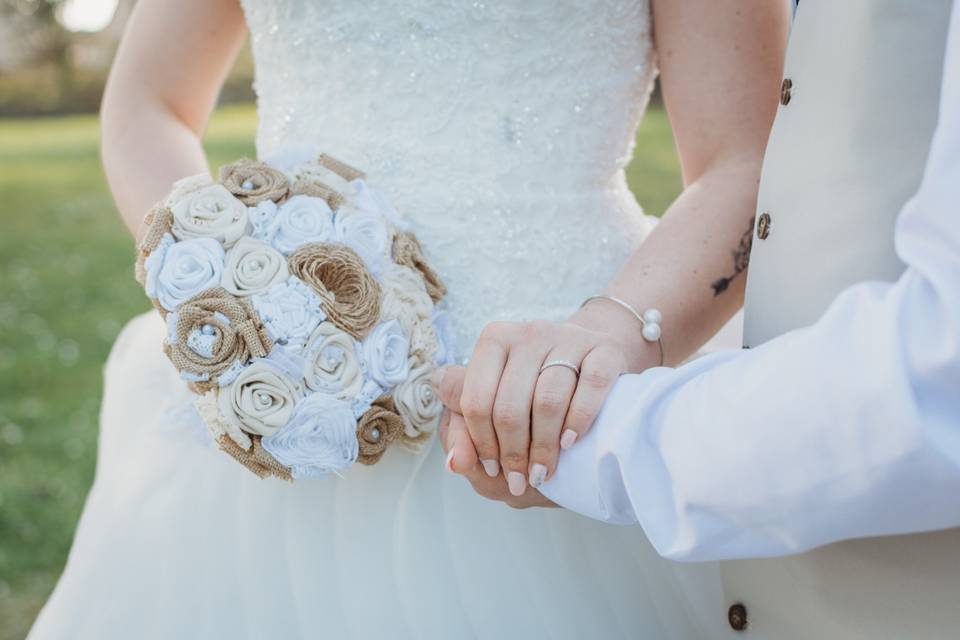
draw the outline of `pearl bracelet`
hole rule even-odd
[[[645,341],[658,343],[660,354],[660,366],[664,365],[664,353],[662,339],[662,330],[661,328],[662,316],[661,312],[655,308],[650,308],[646,310],[641,314],[631,305],[625,301],[614,296],[606,295],[595,295],[587,298],[581,305],[581,309],[589,303],[596,300],[607,300],[620,306],[633,315],[642,324],[642,329],[641,334]]]

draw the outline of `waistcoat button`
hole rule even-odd
[[[783,81],[781,86],[780,99],[781,104],[785,106],[790,102],[792,95],[792,88],[793,84],[791,78],[785,78]]]
[[[771,227],[771,218],[769,214],[765,212],[759,217],[757,225],[757,237],[761,240],[766,239],[769,235]]]
[[[742,631],[746,629],[748,625],[747,612],[746,607],[740,603],[736,603],[729,608],[728,613],[728,620],[730,627],[736,631]]]

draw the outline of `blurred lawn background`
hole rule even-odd
[[[101,170],[98,155],[98,124],[94,115],[28,119],[0,118],[0,194],[2,226],[0,233],[0,640],[22,639],[62,570],[81,509],[94,475],[102,367],[113,340],[127,320],[150,307],[132,276],[133,245],[115,212]],[[659,215],[680,190],[679,172],[667,117],[657,106],[648,113],[638,134],[637,154],[628,171],[631,186],[648,212]],[[252,153],[256,118],[252,104],[223,107],[214,116],[205,139],[212,166]]]

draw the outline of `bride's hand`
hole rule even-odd
[[[535,321],[527,323],[495,322],[486,326],[478,340],[465,374],[458,407],[451,407],[462,414],[478,457],[487,475],[497,477],[502,470],[512,495],[522,496],[528,484],[537,487],[554,473],[560,448],[568,448],[590,428],[616,378],[628,370],[630,348],[612,334],[589,329],[574,322],[556,323]],[[450,399],[449,387],[455,380],[443,380],[441,395]],[[566,364],[544,367],[558,361]],[[579,368],[579,376],[572,368],[567,365]]]

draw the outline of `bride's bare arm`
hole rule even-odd
[[[680,363],[717,331],[741,305],[762,157],[778,99],[788,23],[788,3],[781,0],[653,0],[654,31],[663,92],[683,170],[684,189],[655,230],[602,292],[624,299],[639,310],[654,307],[662,311],[666,365]],[[468,366],[459,405],[466,420],[466,433],[453,447],[449,466],[456,471],[470,470],[478,458],[491,477],[503,471],[514,495],[521,495],[529,482],[536,486],[555,469],[559,448],[571,446],[591,425],[613,383],[622,372],[640,371],[660,363],[660,348],[642,338],[638,320],[616,304],[599,300],[586,306],[567,323],[496,323],[488,326],[481,336]],[[579,377],[565,367],[539,368],[555,358],[579,365]],[[571,261],[597,259],[592,256],[570,256]]]
[[[168,192],[172,183],[181,177],[207,172],[208,168],[201,144],[201,137],[223,81],[246,35],[242,12],[236,0],[139,0],[131,17],[110,73],[101,109],[103,163],[113,196],[126,226],[136,237],[141,231],[141,222],[152,206]]]

